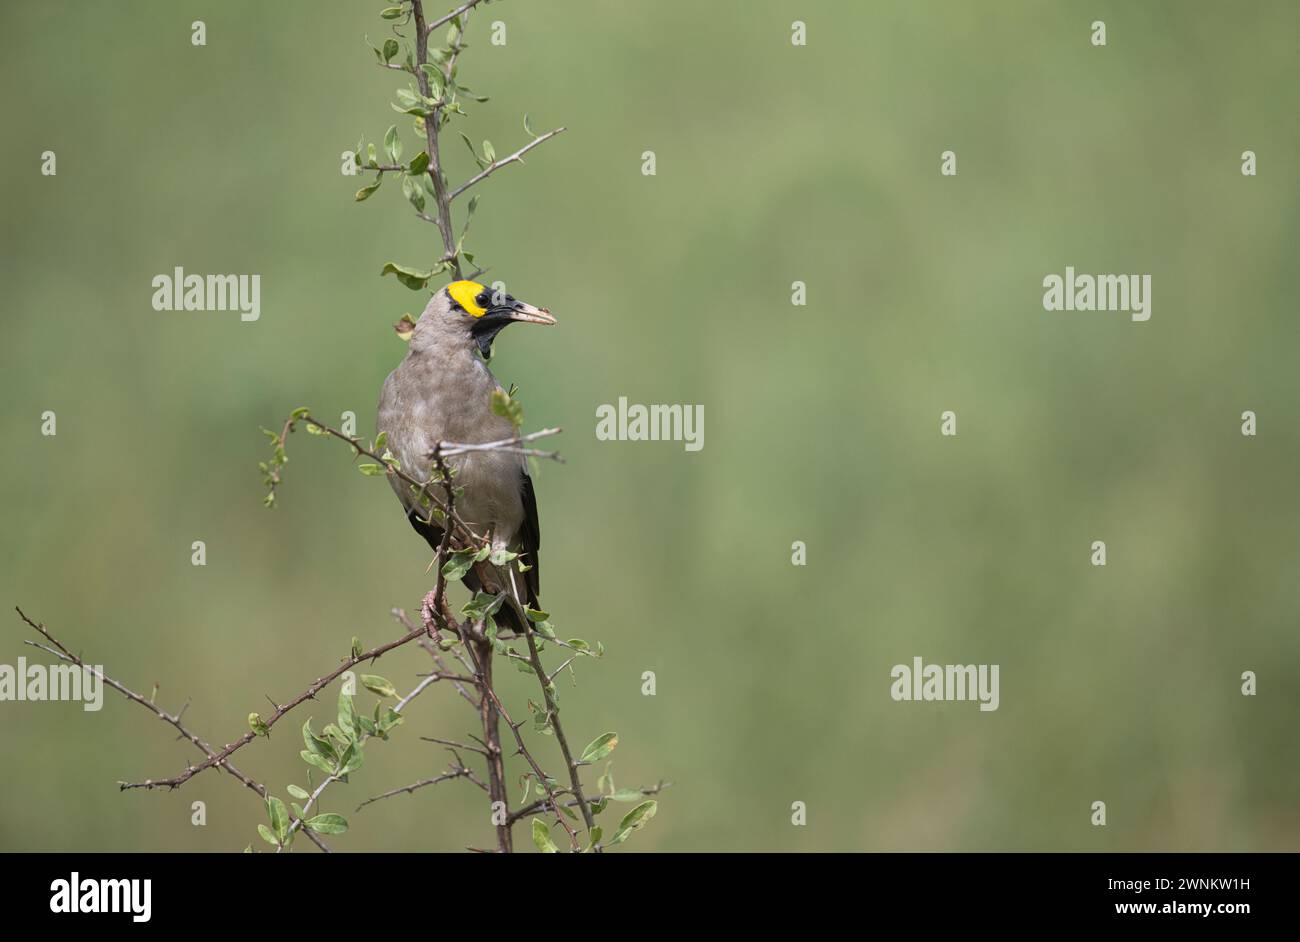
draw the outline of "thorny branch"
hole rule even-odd
[[[523,163],[522,155],[566,130],[564,126],[535,137],[531,142],[509,156],[495,160],[473,177],[453,190],[448,195],[448,202],[454,200],[468,189],[485,179],[502,167],[515,162]]]
[[[187,740],[211,759],[216,754],[209,744],[183,724],[182,717],[188,704],[175,714],[166,712],[155,704],[152,698],[145,698],[98,669],[87,664],[81,656],[74,654],[51,634],[43,624],[34,621],[19,607],[15,606],[15,610],[26,624],[48,640],[53,648],[31,641],[25,642],[92,673],[104,683],[121,693],[129,700],[140,705],[177,730],[180,738]],[[221,760],[218,765],[264,800],[268,793],[264,785],[248,777],[227,760]],[[316,835],[308,830],[308,837],[324,852],[329,852],[329,847]]]
[[[521,163],[524,154],[566,130],[563,126],[535,136],[533,140],[507,157],[491,160],[481,171],[457,187],[449,188],[444,170],[440,148],[440,133],[450,116],[449,109],[461,113],[455,99],[456,64],[465,46],[463,39],[471,10],[484,0],[470,0],[445,15],[429,21],[424,11],[424,0],[409,0],[411,16],[415,25],[415,58],[413,63],[395,63],[381,59],[378,64],[384,68],[414,74],[422,99],[434,103],[423,120],[428,165],[424,172],[428,174],[434,196],[433,214],[418,212],[419,217],[436,225],[443,244],[443,251],[438,260],[448,268],[457,280],[463,277],[459,242],[456,238],[450,205],[458,196],[509,163]],[[455,21],[444,62],[440,65],[430,64],[429,36],[436,27]],[[387,173],[408,171],[408,167],[401,164],[372,162],[365,168]],[[425,66],[430,66],[441,79],[442,95],[434,95],[433,79]]]
[[[408,643],[424,632],[422,627],[358,655],[351,655],[343,660],[339,667],[316,679],[307,688],[283,705],[277,705],[273,713],[262,720],[268,730],[279,722],[284,716],[307,700],[314,699],[317,693],[346,671],[365,661],[373,661],[383,654]],[[242,736],[196,766],[191,764],[181,773],[173,778],[157,780],[151,779],[136,783],[119,782],[119,787],[123,790],[142,788],[149,790],[161,788],[175,789],[200,772],[215,765],[221,765],[228,757],[254,740],[259,735],[251,729]]]
[[[283,705],[272,702],[275,711],[238,739],[217,751],[180,721],[184,711],[172,715],[81,660],[19,609],[20,617],[54,646],[26,642],[96,674],[107,684],[167,722],[204,754],[204,760],[172,778],[119,784],[120,789],[175,789],[206,768],[222,768],[265,800],[271,800],[267,788],[237,770],[229,758],[352,667],[416,640],[437,665],[392,710],[399,714],[430,685],[444,679],[475,709],[483,726],[483,739],[471,736],[480,746],[426,736],[448,748],[455,761],[441,774],[368,798],[357,807],[461,777],[488,793],[492,801],[500,852],[512,851],[512,825],[525,817],[548,813],[563,827],[575,852],[581,849],[577,831],[564,819],[576,805],[589,832],[594,826],[593,809],[581,786],[579,768],[560,723],[553,680],[572,663],[576,654],[548,674],[542,665],[536,633],[530,621],[526,626],[527,658],[505,646],[485,629],[483,616],[460,622],[447,605],[445,566],[452,553],[489,545],[457,512],[449,458],[488,450],[562,461],[559,454],[528,447],[533,441],[559,433],[558,427],[487,443],[439,442],[429,456],[435,473],[426,481],[415,480],[394,458],[314,419],[306,410],[295,410],[274,439],[280,455],[297,421],[305,421],[310,431],[340,439],[412,489],[419,507],[428,509],[425,524],[437,519],[444,533],[434,561],[438,568],[435,585],[421,606],[421,624],[414,623],[401,608],[391,611],[406,633],[368,651],[353,654]],[[417,213],[438,227],[444,250],[440,260],[456,279],[462,278],[460,247],[454,234],[450,204],[459,196],[510,163],[522,163],[525,154],[566,130],[563,126],[537,136],[509,156],[497,159],[486,148],[480,171],[454,189],[447,184],[439,147],[439,132],[453,112],[460,113],[455,72],[470,11],[485,0],[469,0],[450,12],[431,20],[426,19],[423,0],[402,0],[415,24],[415,62],[401,65],[381,60],[381,66],[414,74],[422,97],[436,103],[422,120],[436,214]],[[492,661],[495,650],[528,665],[542,688],[546,710],[545,723],[553,731],[569,772],[569,788],[560,787],[544,770],[528,747],[493,686]],[[508,724],[518,749],[546,796],[510,813],[499,732],[500,719]],[[435,28],[455,21],[439,65],[430,65],[429,36]],[[334,771],[305,796],[302,816],[316,807],[328,786],[344,777]],[[330,850],[298,814],[291,814],[286,838],[301,830],[324,852]],[[459,749],[485,757],[489,782],[484,782],[461,760]],[[270,487],[269,505],[281,480],[281,459],[263,467]],[[502,584],[487,561],[474,565],[484,587]],[[407,165],[372,163],[367,168],[384,172],[409,172]],[[466,672],[451,671],[443,654],[450,654]],[[670,782],[639,790],[642,796],[654,795]],[[440,629],[459,638],[455,645],[441,640]],[[547,633],[545,638],[563,649],[573,647]],[[442,90],[433,89],[434,76],[441,77]],[[600,852],[600,844],[593,839],[591,849]],[[371,738],[363,731],[356,742]]]

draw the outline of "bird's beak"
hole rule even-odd
[[[521,301],[515,301],[510,304],[491,309],[490,313],[500,315],[512,321],[548,325],[553,325],[557,323],[556,319],[546,308],[538,308]]]

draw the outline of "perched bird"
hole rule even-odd
[[[378,407],[376,430],[387,433],[387,446],[406,472],[419,481],[429,480],[433,468],[432,453],[437,442],[478,444],[512,438],[518,433],[510,420],[492,412],[492,392],[502,388],[487,366],[495,336],[512,322],[552,325],[557,322],[550,313],[467,279],[449,284],[432,297],[410,335],[408,354],[384,382]],[[536,500],[525,457],[516,452],[492,450],[453,456],[446,461],[455,470],[454,483],[464,491],[456,500],[456,513],[479,535],[490,536],[494,548],[519,553],[519,561],[532,567],[521,573],[517,564],[510,564],[505,580],[519,602],[538,608],[540,536]],[[437,551],[444,533],[436,521],[426,523],[417,499],[407,484],[390,474],[389,479],[415,530]],[[524,633],[523,615],[506,603],[495,616],[500,626]],[[471,570],[462,580],[472,592],[484,588],[478,574]]]

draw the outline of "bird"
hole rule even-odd
[[[503,388],[488,367],[496,334],[514,322],[554,326],[556,318],[549,312],[471,280],[456,280],[434,293],[411,332],[407,355],[384,381],[378,405],[375,431],[386,434],[386,447],[407,474],[419,481],[429,481],[434,470],[433,451],[439,442],[478,444],[516,438],[517,432],[512,420],[493,411],[493,393]],[[493,549],[519,553],[518,559],[507,564],[505,577],[510,589],[512,604],[503,604],[494,617],[498,626],[522,635],[527,629],[522,604],[538,610],[540,533],[536,496],[525,457],[514,450],[486,450],[447,457],[456,487],[463,488],[455,503],[456,514],[476,533],[491,538]],[[423,510],[409,485],[391,473],[388,478],[413,528],[438,552],[444,529]],[[472,569],[461,580],[473,593],[484,589],[479,573]]]

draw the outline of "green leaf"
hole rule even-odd
[[[424,151],[420,151],[411,159],[408,170],[408,173],[414,176],[420,176],[427,172],[429,165],[429,155]]]
[[[643,800],[645,796],[643,792],[637,789],[625,789],[619,789],[606,796],[609,800],[623,802],[631,802]]]
[[[403,13],[402,9],[399,5],[394,7],[389,7],[382,10],[380,14],[383,19],[394,20],[400,18]]]
[[[388,436],[386,431],[381,431],[374,441],[372,450],[381,452],[386,444]]]
[[[521,427],[524,416],[522,404],[518,400],[511,397],[501,389],[494,389],[491,396],[491,408],[494,414],[508,418],[516,428]]]
[[[315,832],[325,834],[340,834],[348,831],[348,823],[344,817],[336,813],[324,813],[304,821],[304,826]]]
[[[339,726],[334,723],[329,723],[323,729],[324,735],[336,742],[340,746],[345,748],[351,743],[351,739]]]
[[[445,577],[449,579],[460,579],[470,570],[474,562],[477,551],[473,549],[459,550],[452,553],[450,557],[444,565],[442,570]]]
[[[620,822],[618,830],[610,841],[611,845],[620,843],[627,839],[633,832],[642,828],[657,813],[657,802],[653,800],[648,800],[637,806],[627,813]]]
[[[589,840],[585,851],[591,851],[594,846],[599,843],[603,834],[603,829],[599,826],[594,826],[589,833]]]
[[[334,771],[334,767],[332,763],[320,755],[308,750],[302,750],[299,755],[305,762],[315,767],[328,775],[332,775]]]
[[[271,845],[278,847],[280,843],[275,834],[266,824],[258,824],[257,829],[260,836]]]
[[[356,716],[352,696],[341,690],[338,699],[338,725],[349,738],[355,739],[356,729],[355,720]]]
[[[535,609],[525,606],[524,611],[529,620],[533,622],[537,622],[546,621],[550,617],[549,613],[541,610]]]
[[[310,796],[308,792],[299,786],[291,784],[286,787],[289,794],[296,798],[305,800],[309,798]]]
[[[397,697],[397,690],[391,682],[381,676],[364,674],[359,676],[362,684],[370,691],[382,697]]]
[[[605,795],[614,791],[614,784],[612,774],[612,762],[606,764],[605,770],[597,781],[597,790],[600,794]]]
[[[405,721],[402,714],[398,713],[392,709],[388,709],[380,719],[378,723],[378,728],[382,734]]]
[[[381,476],[387,473],[387,468],[383,465],[372,463],[365,463],[357,466],[360,473],[366,476]]]
[[[386,132],[384,138],[384,143],[385,151],[392,163],[399,163],[403,147],[402,142],[398,134],[396,125],[392,125]]]
[[[402,190],[405,197],[418,212],[423,212],[425,207],[425,195],[422,187],[408,175],[403,177],[402,182]]]
[[[532,825],[532,838],[539,851],[546,853],[558,853],[558,848],[551,840],[549,836],[549,829],[545,823],[537,818],[533,818]]]
[[[461,614],[476,621],[495,614],[502,606],[506,598],[505,591],[494,596],[484,592],[478,591],[471,600],[462,607]]]
[[[591,764],[607,757],[615,749],[619,740],[616,732],[607,732],[591,742],[583,752],[579,762],[586,764]]]
[[[269,818],[272,830],[282,844],[287,835],[290,823],[288,811],[283,801],[271,795],[267,800]]]
[[[478,166],[482,169],[484,166],[484,162],[475,149],[470,139],[464,132],[460,132],[460,135]]]
[[[525,113],[523,121],[523,128],[530,137],[534,137],[536,136],[530,125],[529,115]]]
[[[317,833],[326,834],[340,834],[346,832],[348,828],[348,823],[344,817],[336,813],[325,813],[316,816],[305,822],[305,826]]]
[[[344,776],[361,767],[363,763],[364,754],[359,743],[353,742],[343,754],[340,759],[340,765],[337,775]]]
[[[420,290],[426,287],[429,280],[435,273],[431,270],[421,270],[399,265],[389,261],[383,267],[380,275],[394,274],[401,283],[413,290]]]
[[[496,154],[494,147],[489,140],[484,140],[483,145],[483,150],[484,156],[488,163],[491,164],[495,162]]]
[[[379,189],[382,182],[383,174],[381,170],[377,175],[375,182],[372,184],[364,186],[357,191],[354,198],[355,201],[363,201],[369,198],[375,192]]]
[[[296,420],[304,417],[310,413],[309,407],[298,407],[291,413],[291,417]]]
[[[399,43],[394,39],[390,38],[385,40],[382,49],[383,58],[385,62],[391,62],[394,57],[399,53]]]
[[[359,637],[353,636],[352,640],[351,651],[353,660],[359,659],[363,653],[363,649]]]
[[[421,100],[417,100],[412,104],[401,106],[389,103],[393,110],[398,113],[416,116],[423,118],[432,116],[434,112],[433,106],[430,105]]]
[[[254,712],[248,715],[248,723],[250,728],[256,736],[261,736],[265,737],[269,736],[269,726],[263,721],[258,713]]]

